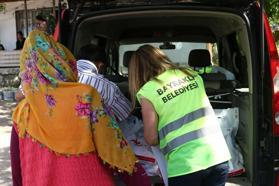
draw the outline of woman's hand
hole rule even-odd
[[[150,145],[154,146],[159,144],[158,134],[157,130],[158,118],[157,114],[154,108],[152,103],[146,99],[145,98],[141,98],[142,115],[144,126],[144,137],[147,143]]]
[[[15,98],[17,102],[18,102],[25,98],[25,97],[20,89],[18,89],[15,94]]]

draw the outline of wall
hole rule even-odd
[[[5,87],[18,87],[20,82],[19,81],[18,75],[19,73],[19,68],[15,68],[17,67],[13,68],[0,68],[0,88]]]
[[[3,3],[6,5],[6,9],[4,12],[0,13],[0,41],[4,46],[6,50],[11,50],[15,49],[16,37],[16,28],[15,11],[20,10],[24,10],[24,2],[22,1],[17,1],[19,2],[15,2]],[[27,2],[27,9],[32,9],[45,8],[52,7],[52,0],[30,0],[28,1]],[[57,0],[56,1],[56,7],[57,5]]]
[[[12,50],[16,48],[16,26],[15,19],[14,15],[1,15],[0,24],[0,44],[1,42],[4,46],[6,50]]]

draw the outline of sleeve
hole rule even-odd
[[[110,106],[112,110],[116,116],[119,121],[122,121],[126,119],[129,115],[131,111],[131,104],[129,100],[123,95],[119,88],[116,85],[112,87],[114,90],[112,95],[110,95],[114,97],[113,98],[112,102]]]

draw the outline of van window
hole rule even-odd
[[[208,50],[209,50],[211,55],[211,59],[212,65],[219,66],[219,62],[218,51],[217,43],[209,43],[208,46]]]
[[[196,49],[209,49],[211,54],[212,54],[211,49],[214,49],[214,56],[218,58],[218,54],[216,54],[217,50],[215,50],[216,46],[215,44],[215,48],[210,46],[212,45],[206,43],[184,42],[183,42],[171,42],[170,44],[175,46],[171,49],[162,49],[163,52],[169,57],[171,61],[180,66],[188,66],[188,57],[191,50]],[[145,44],[149,44],[155,47],[159,48],[163,48],[164,44],[161,42],[157,42],[155,43],[147,43],[127,44],[121,44],[119,47],[119,73],[124,76],[128,74],[128,68],[124,66],[123,62],[124,54],[127,51],[134,51],[138,49],[141,46]],[[215,59],[216,62],[219,59]]]

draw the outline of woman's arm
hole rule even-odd
[[[156,112],[154,108],[152,103],[146,99],[145,98],[141,98],[142,115],[143,119],[144,127],[144,137],[146,141],[149,145],[158,145],[159,143],[157,128],[158,121],[158,117]]]

